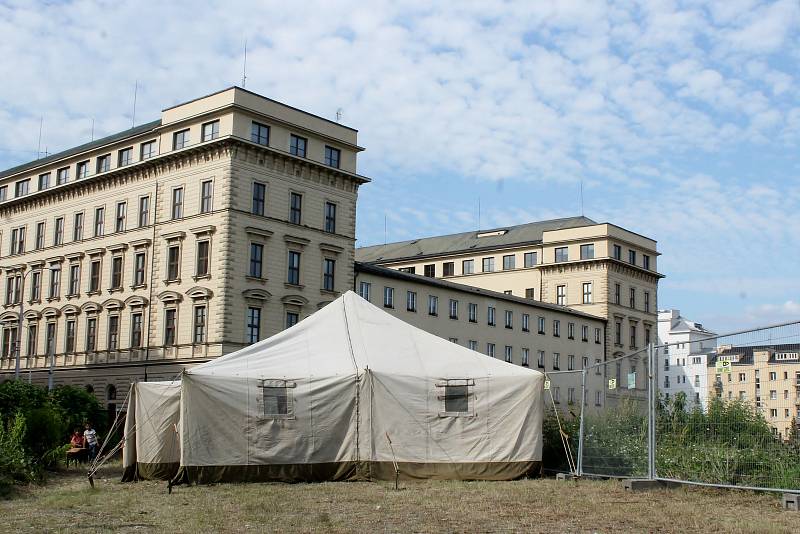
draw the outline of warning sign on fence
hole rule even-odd
[[[630,389],[635,389],[636,387],[636,372],[632,372],[627,374],[627,388]]]
[[[544,385],[544,389],[546,390],[550,390],[550,380],[545,380]]]
[[[608,380],[608,389],[611,390],[612,390],[616,389],[617,385],[617,381],[616,378],[613,378]]]
[[[717,373],[731,373],[731,360],[718,360],[715,365]]]

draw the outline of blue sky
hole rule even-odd
[[[579,189],[584,182],[584,214],[599,221],[608,221],[657,239],[661,253],[659,307],[679,307],[685,315],[719,331],[800,318],[800,161],[800,103],[797,80],[800,7],[797,1],[759,2],[579,1],[479,2],[358,2],[307,2],[302,9],[287,8],[285,2],[212,2],[198,10],[193,2],[14,2],[0,1],[0,54],[4,75],[0,95],[0,168],[35,157],[40,117],[44,117],[43,144],[50,153],[90,140],[93,118],[96,137],[130,127],[133,86],[138,79],[137,124],[158,117],[160,109],[241,81],[243,43],[248,40],[247,88],[331,119],[341,107],[343,122],[360,130],[359,171],[375,180],[360,191],[357,240],[363,245],[383,242],[385,219],[389,241],[476,229],[478,198],[484,228],[580,214]]]

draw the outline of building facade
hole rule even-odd
[[[776,436],[785,441],[791,435],[793,426],[800,426],[800,344],[778,344],[774,345],[738,347],[730,345],[719,346],[716,355],[709,360],[708,379],[708,388],[716,397],[726,400],[738,400],[751,404],[757,408],[772,427]],[[718,366],[717,362],[727,364]]]
[[[688,320],[681,316],[679,310],[672,309],[658,311],[658,341],[659,387],[666,400],[678,393],[682,393],[686,396],[687,408],[691,409],[695,406],[707,408],[709,396],[708,365],[716,348],[716,334],[704,328],[701,324]]]
[[[356,199],[359,186],[369,180],[356,174],[357,131],[238,88],[232,88],[164,110],[159,120],[0,173],[0,282],[2,289],[0,380],[14,376],[18,348],[22,377],[43,384],[53,364],[57,384],[85,385],[111,405],[132,380],[169,379],[186,367],[268,337],[308,315],[352,287]]]
[[[581,389],[581,371],[603,362],[606,321],[601,318],[560,306],[448,281],[357,262],[355,266],[355,285],[357,293],[375,305],[406,322],[453,342],[492,357],[547,373],[551,383],[552,402],[564,408],[580,403]],[[587,376],[587,390],[584,402],[589,406],[604,406],[602,369],[594,368]]]
[[[655,241],[608,223],[599,224],[585,216],[531,223],[491,230],[464,233],[358,248],[355,255],[358,261],[463,284],[570,308],[606,319],[606,357],[610,359],[645,347],[656,340],[657,283],[662,276],[657,270],[657,245]]]

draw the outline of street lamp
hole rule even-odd
[[[29,274],[35,271],[31,268],[30,270],[24,271],[21,277],[19,290],[17,296],[19,300],[19,312],[17,333],[15,345],[15,379],[18,380],[20,375],[21,341],[23,328],[24,294],[25,280]]]

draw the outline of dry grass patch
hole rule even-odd
[[[392,532],[617,532],[621,531],[640,532],[796,532],[800,514],[781,510],[779,499],[773,495],[686,488],[633,494],[625,492],[619,482],[603,481],[560,482],[552,480],[531,480],[508,482],[407,482],[396,492],[390,483],[250,484],[225,484],[210,486],[178,487],[168,496],[165,483],[143,482],[132,484],[119,484],[119,468],[111,467],[100,472],[93,491],[83,475],[77,471],[56,475],[46,487],[25,489],[13,500],[0,502],[3,530],[21,532],[52,532],[81,530],[85,532],[133,531],[142,532],[231,532],[256,531],[309,532],[387,531]]]

